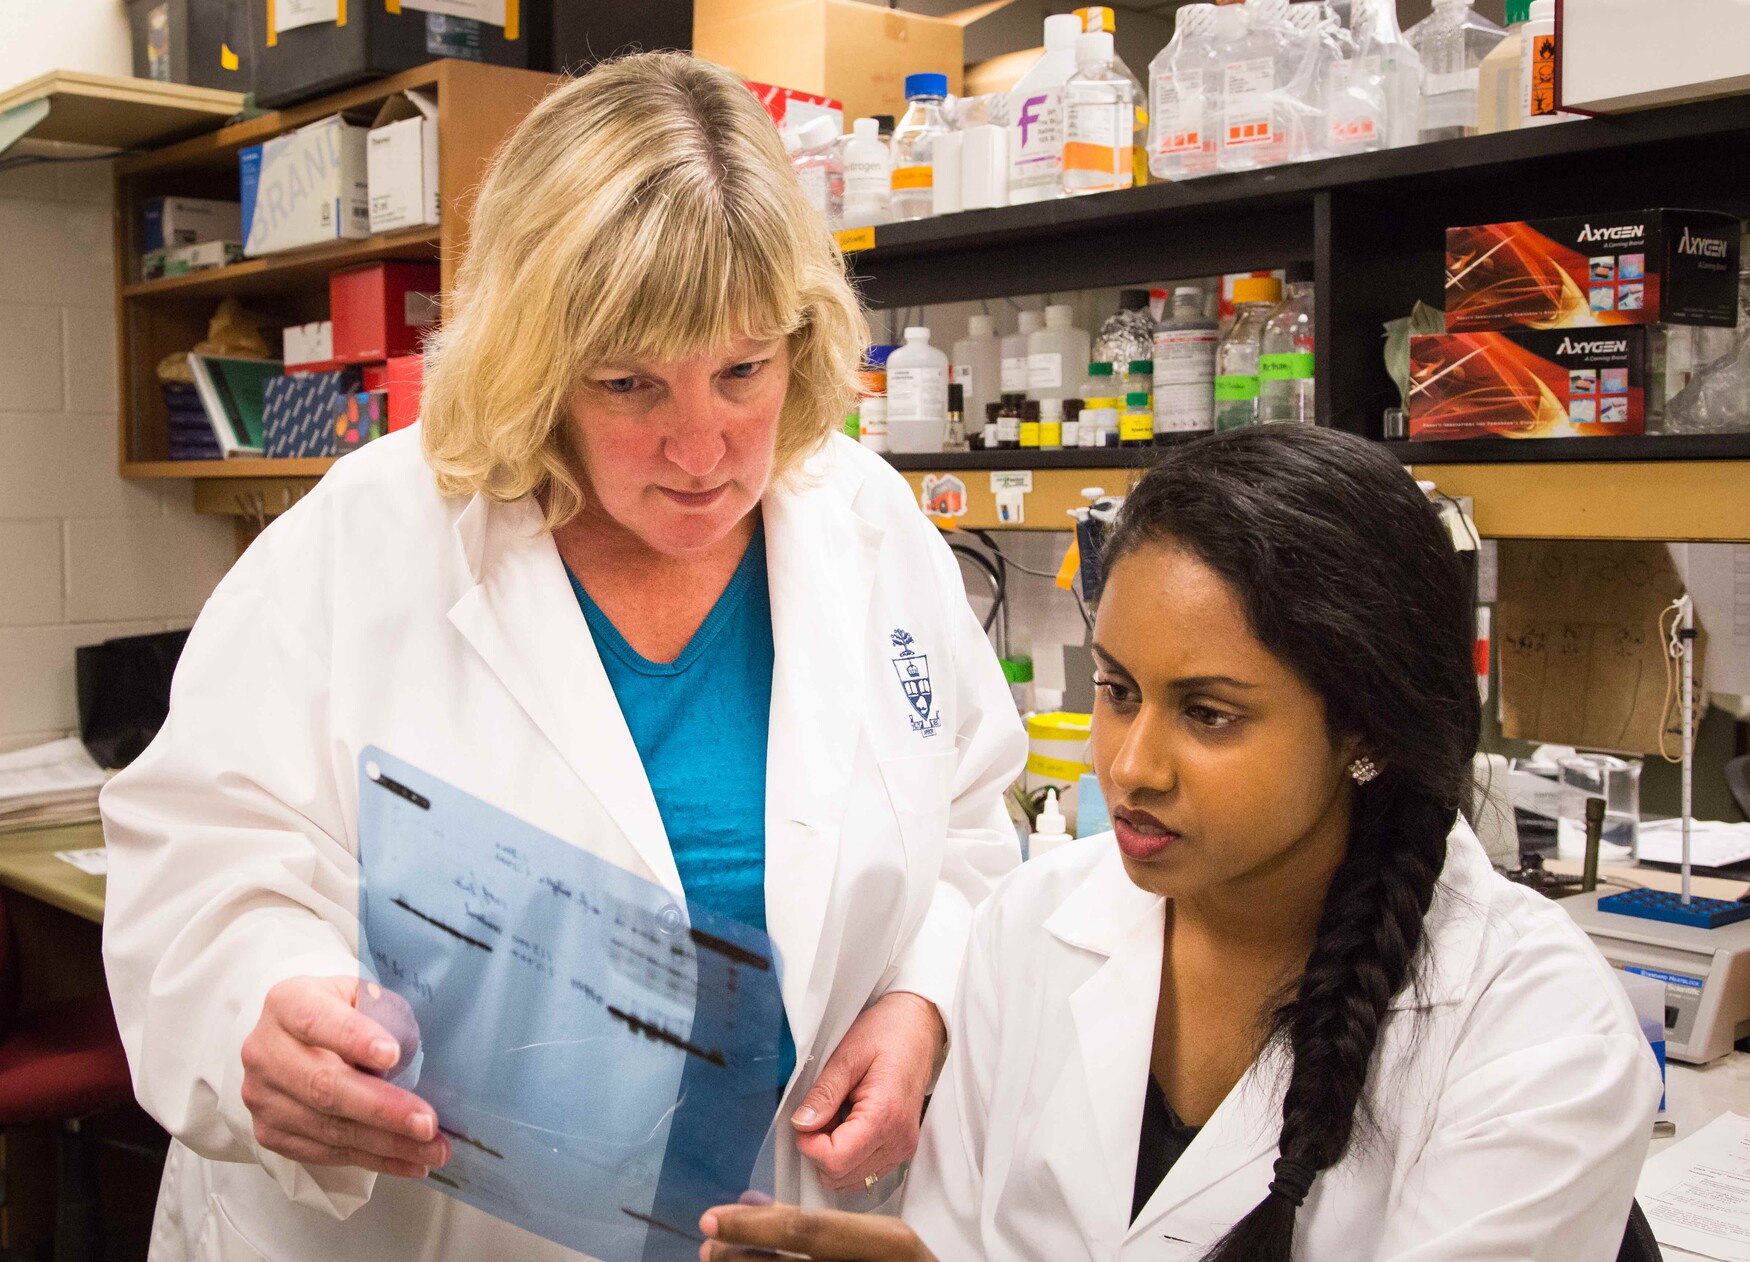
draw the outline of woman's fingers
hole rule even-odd
[[[290,1032],[270,1029],[258,1031],[259,1039],[246,1059],[245,1103],[254,1109],[248,1092],[265,1088],[292,1097],[319,1113],[342,1118],[425,1143],[437,1137],[436,1112],[418,1096],[355,1068],[333,1052],[303,1045]]]
[[[252,1108],[258,1138],[265,1146],[274,1147],[270,1141],[262,1138],[264,1131],[275,1136],[296,1136],[327,1149],[368,1152],[380,1158],[428,1167],[440,1167],[449,1161],[450,1144],[444,1136],[422,1142],[390,1130],[314,1110],[305,1102],[282,1092],[272,1091],[261,1096]]]
[[[269,1015],[299,1044],[331,1051],[352,1064],[380,1070],[392,1068],[400,1056],[400,1042],[375,1021],[361,1013],[352,1005],[357,982],[342,985],[351,979],[296,978],[279,984],[267,993],[263,1015]]]
[[[324,1144],[300,1134],[274,1132],[270,1128],[264,1138],[262,1124],[257,1121],[257,1136],[264,1147],[305,1165],[361,1168],[396,1177],[423,1179],[429,1169],[425,1163],[395,1159],[365,1150],[342,1148]]]
[[[880,1216],[805,1210],[793,1205],[777,1205],[769,1207],[725,1206],[708,1211],[701,1221],[701,1229],[720,1252],[701,1251],[701,1257],[713,1262],[736,1262],[761,1256],[760,1250],[791,1254],[826,1262],[934,1262],[911,1228],[898,1219]]]

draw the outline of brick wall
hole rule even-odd
[[[30,744],[75,730],[74,649],[112,637],[189,626],[234,556],[234,539],[229,520],[195,515],[188,481],[130,481],[119,478],[110,172],[106,163],[34,165],[0,174],[0,751]]]

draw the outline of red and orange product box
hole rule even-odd
[[[1654,209],[1644,211],[1450,228],[1446,235],[1445,311],[1447,331],[1613,327],[1670,323],[1722,327],[1736,326],[1741,222],[1733,216],[1710,211]]]
[[[1410,352],[1409,437],[1413,440],[1449,440],[1487,437],[1562,438],[1644,434],[1646,421],[1648,330],[1636,326],[1609,329],[1513,330],[1412,336]]]

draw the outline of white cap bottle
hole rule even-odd
[[[904,345],[892,352],[887,361],[887,425],[889,450],[896,453],[928,453],[941,451],[947,422],[948,356],[930,344],[930,329],[920,326],[905,328]]]
[[[1088,362],[1091,340],[1087,331],[1073,327],[1073,307],[1062,304],[1053,304],[1045,309],[1045,327],[1028,335],[1028,396],[1035,400],[1075,397],[1079,389],[1081,366]]]
[[[873,118],[861,118],[854,121],[853,131],[844,148],[844,201],[843,222],[846,227],[859,227],[885,224],[891,221],[891,157],[888,144],[880,139],[878,121]]]
[[[1050,789],[1047,794],[1047,799],[1036,820],[1034,829],[1029,838],[1028,860],[1041,858],[1052,851],[1075,840],[1067,831],[1067,820],[1060,810],[1056,789]]]
[[[1044,54],[1018,80],[1009,93],[1011,121],[1008,126],[1009,198],[1011,204],[1023,204],[1059,197],[1063,132],[1061,88],[1076,71],[1075,45],[1082,32],[1082,20],[1073,13],[1051,15],[1044,19]]]

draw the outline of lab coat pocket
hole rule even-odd
[[[879,765],[891,807],[898,822],[900,837],[905,853],[909,880],[933,885],[939,870],[951,806],[953,778],[958,752],[952,749],[936,753],[884,760]]]
[[[227,1214],[218,1196],[210,1195],[207,1200],[208,1214],[199,1235],[195,1253],[198,1262],[271,1262],[268,1256],[251,1243],[234,1225]]]

